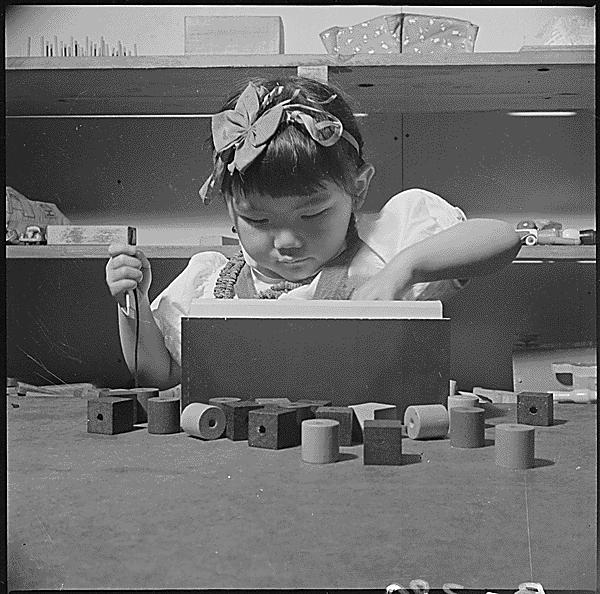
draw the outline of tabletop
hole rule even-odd
[[[7,395],[8,552],[10,589],[207,588],[383,588],[394,582],[408,587],[410,580],[423,579],[434,589],[452,583],[475,589],[517,589],[520,582],[539,582],[545,589],[596,590],[596,404],[556,404],[554,426],[535,428],[535,468],[515,471],[496,466],[493,441],[496,424],[514,421],[514,405],[486,405],[486,447],[474,449],[452,448],[448,439],[421,441],[403,439],[403,466],[364,466],[361,445],[342,448],[338,463],[317,465],[302,462],[299,447],[271,450],[249,447],[247,441],[205,441],[183,434],[151,435],[144,424],[120,435],[91,434],[86,431],[86,400],[67,397],[22,397]]]

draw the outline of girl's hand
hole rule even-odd
[[[152,278],[150,264],[144,253],[135,246],[120,244],[111,244],[108,249],[110,258],[106,266],[106,281],[112,296],[119,302],[123,301],[125,293],[129,290],[138,289],[142,297],[147,297]]]
[[[391,301],[399,299],[405,291],[414,283],[410,269],[403,269],[392,271],[387,267],[377,273],[352,293],[351,300],[376,300]]]

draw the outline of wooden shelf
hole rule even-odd
[[[108,259],[107,246],[22,246],[6,246],[6,258],[11,259],[69,259]],[[583,246],[542,246],[522,247],[516,259],[517,262],[536,261],[585,261],[594,262],[596,258],[596,246],[590,245]],[[144,245],[140,247],[148,258],[167,259],[174,259],[178,258],[189,259],[193,254],[205,251],[217,251],[229,257],[239,252],[239,247],[235,245],[218,245],[212,246],[204,245],[174,246]]]
[[[223,100],[237,82],[256,76],[274,77],[296,73],[301,66],[328,66],[328,79],[354,98],[356,109],[369,113],[528,110],[595,109],[595,55],[593,50],[549,51],[502,53],[356,56],[345,61],[326,55],[212,56],[182,56],[47,58],[6,58],[6,116],[155,115],[208,115],[219,110]]]
[[[13,259],[19,258],[28,259],[109,259],[107,246],[97,245],[37,245],[29,246],[12,245],[6,247],[6,257]],[[213,251],[220,252],[229,257],[239,252],[239,247],[235,245],[217,245],[213,246],[201,245],[162,246],[157,245],[140,246],[140,248],[148,258],[167,259],[188,259],[198,252]]]
[[[559,261],[577,261],[596,262],[596,245],[576,245],[572,246],[550,245],[543,245],[541,246],[523,246],[520,250],[516,259],[518,262],[530,260],[535,261],[541,260],[546,262]]]

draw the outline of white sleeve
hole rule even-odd
[[[360,225],[361,237],[366,244],[386,263],[404,249],[461,222],[466,221],[466,217],[461,209],[452,205],[434,193],[421,189],[409,189],[393,196],[384,206],[375,218]],[[465,286],[468,281],[463,278],[414,284],[403,296],[403,300],[423,300],[440,299]]]
[[[164,338],[165,345],[176,362],[181,366],[181,318],[189,314],[191,302],[195,299],[213,297],[207,293],[212,286],[211,277],[226,264],[227,258],[219,252],[202,252],[193,256],[182,273],[154,299],[151,305],[153,316]]]

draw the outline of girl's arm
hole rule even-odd
[[[181,374],[180,366],[174,361],[165,345],[163,336],[155,321],[150,308],[148,292],[152,279],[151,265],[143,252],[135,246],[116,244],[111,244],[108,249],[110,258],[106,266],[106,281],[111,294],[121,306],[125,303],[126,292],[136,289],[138,294],[139,320],[138,355],[138,379],[142,385],[164,389],[169,388],[179,383]],[[127,316],[119,306],[118,320],[121,345],[126,363],[130,371],[134,374],[135,368],[136,320],[135,311]],[[134,307],[134,302],[132,298],[129,306]]]
[[[170,388],[181,382],[181,368],[173,359],[165,345],[164,338],[155,321],[150,308],[148,297],[139,295],[139,304],[138,379],[141,385],[155,387],[161,390]],[[122,351],[129,370],[134,374],[135,368],[135,312],[127,316],[119,306],[119,329]]]
[[[517,254],[520,247],[520,237],[509,224],[503,221],[491,219],[472,219],[453,226],[406,248],[389,261],[386,266],[353,293],[352,300],[393,300],[398,298],[413,284],[447,279],[472,277],[495,273],[511,262]]]

